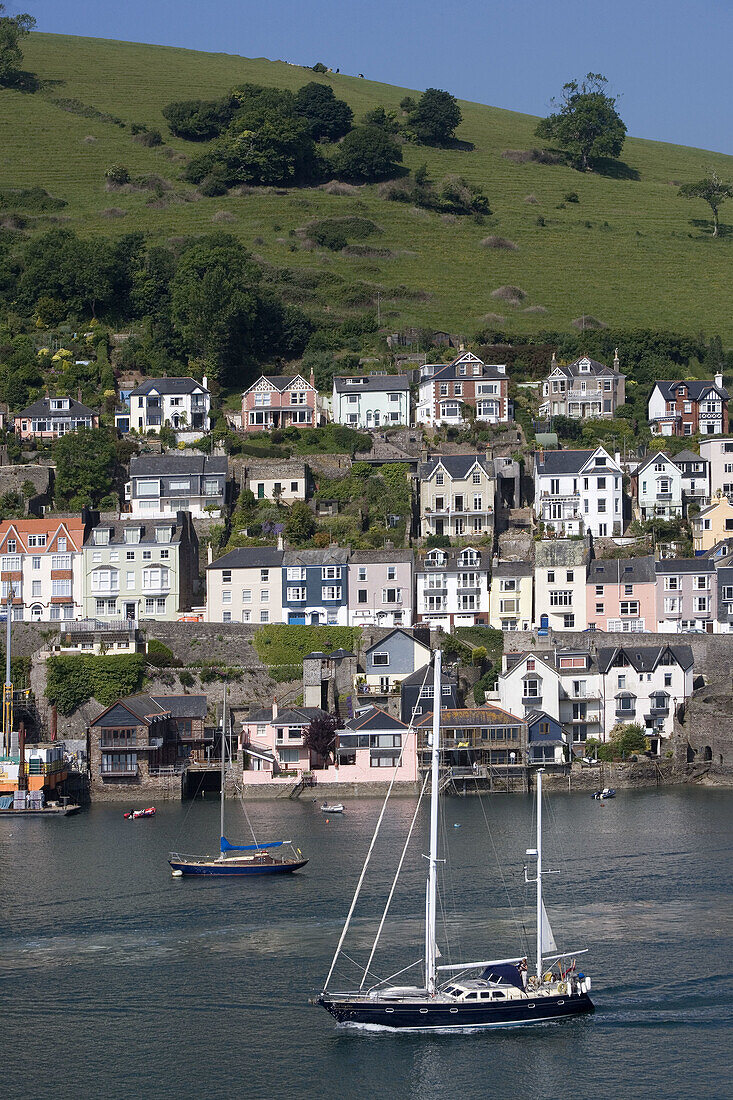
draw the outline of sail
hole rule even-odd
[[[253,851],[278,847],[283,845],[285,841],[272,842],[254,845],[232,845],[222,834],[220,844],[221,852],[232,851]]]
[[[544,900],[542,903],[542,947],[543,953],[553,953],[557,951],[557,946],[544,903]]]

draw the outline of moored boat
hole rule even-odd
[[[333,814],[343,814],[345,808],[342,803],[329,804],[325,802],[320,806],[321,812]]]
[[[136,810],[132,810],[124,813],[124,819],[133,819],[153,817],[156,813],[155,807],[148,807],[148,808]]]

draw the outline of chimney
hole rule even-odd
[[[272,716],[273,722],[277,718],[278,714],[278,707],[277,700],[275,696],[273,696],[272,712]]]
[[[551,362],[551,367],[553,367],[557,365],[556,354],[557,353],[553,350]]]
[[[313,369],[311,367],[311,370],[309,380],[311,387],[315,388],[315,378]]]
[[[202,381],[202,385],[205,390],[208,390],[208,379],[206,374],[204,374]]]
[[[614,351],[614,360],[613,362],[614,370],[619,371],[620,369],[620,363],[617,346]]]
[[[719,389],[723,389],[723,377],[722,373],[716,373],[714,377],[715,384]]]
[[[82,395],[82,390],[80,386],[79,386],[77,390],[77,400],[80,404],[81,403]]]
[[[282,533],[279,533],[277,541],[277,548],[280,552],[284,550],[284,542]]]

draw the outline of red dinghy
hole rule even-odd
[[[134,819],[155,816],[156,812],[155,806],[143,809],[135,810],[124,813],[124,819]]]

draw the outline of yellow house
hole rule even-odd
[[[529,564],[521,562],[495,561],[492,570],[489,604],[490,627],[507,631],[528,631],[532,629],[533,617],[533,567]]]
[[[733,506],[727,497],[721,497],[714,500],[711,505],[701,510],[692,520],[693,542],[695,555],[709,550],[720,541],[733,535]]]

